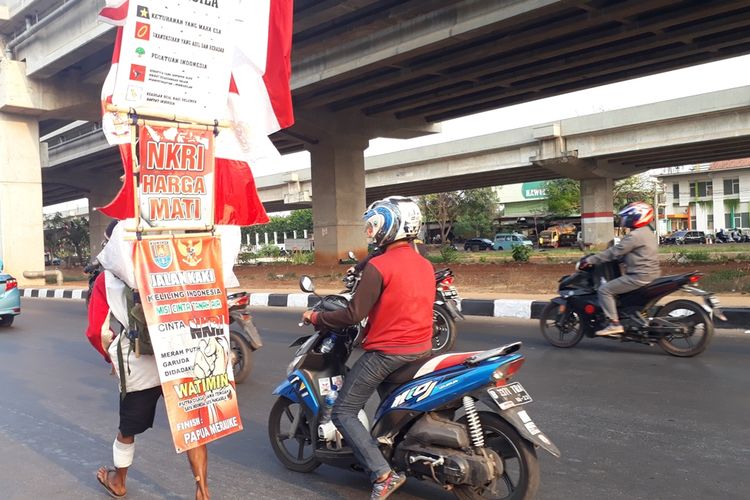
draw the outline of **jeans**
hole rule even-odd
[[[598,290],[598,295],[601,306],[606,316],[612,321],[619,321],[616,304],[616,296],[642,287],[648,284],[650,281],[642,281],[628,275],[623,275],[600,286]]]
[[[332,410],[332,420],[347,442],[352,449],[357,460],[370,471],[370,476],[373,481],[391,471],[391,467],[383,456],[376,441],[358,418],[359,411],[364,408],[365,404],[381,383],[393,372],[404,365],[420,358],[425,355],[389,355],[376,351],[368,351],[360,357],[346,377],[342,388]]]

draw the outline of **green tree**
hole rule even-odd
[[[549,214],[560,217],[565,217],[576,213],[580,213],[580,181],[569,179],[556,179],[545,183],[545,187],[547,198],[547,209]]]
[[[45,220],[44,238],[46,251],[53,255],[65,258],[70,265],[74,263],[81,264],[87,262],[90,256],[89,241],[90,243],[89,228],[89,222],[87,218],[81,217],[64,218],[59,212]]]
[[[562,217],[580,213],[581,208],[580,201],[580,181],[569,179],[556,179],[545,183],[547,198],[547,207],[550,215]],[[642,201],[653,203],[656,187],[654,183],[645,176],[640,174],[615,181],[613,188],[613,212],[634,201]]]
[[[497,208],[499,203],[499,199],[496,191],[491,188],[480,188],[464,191],[463,200],[454,227],[454,234],[462,238],[468,238],[488,236],[493,232],[493,222],[498,214]]]
[[[426,221],[434,221],[439,225],[441,241],[445,242],[452,229],[457,236],[466,237],[473,237],[492,232],[492,222],[497,215],[498,199],[496,192],[490,188],[473,189],[425,195],[419,198],[419,203]]]
[[[302,234],[305,229],[311,232],[313,228],[312,213],[312,209],[302,209],[291,212],[288,216],[271,216],[269,222],[263,225],[247,226],[242,228],[243,241],[246,241],[248,234],[251,242],[254,243],[256,234],[270,233],[277,232],[281,243],[284,239],[283,234],[297,231],[298,237],[302,237]],[[261,244],[264,240],[261,236]]]

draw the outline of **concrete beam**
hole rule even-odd
[[[348,135],[354,133],[361,137],[377,138],[376,137],[408,139],[441,132],[441,125],[428,123],[420,118],[400,120],[388,117],[369,117],[355,111],[342,111],[333,113],[322,110],[313,110],[300,109],[295,112],[296,123],[291,129],[291,133],[297,133],[309,138],[307,142],[315,142],[310,139],[323,140],[334,139],[341,134]]]
[[[95,87],[83,86],[75,79],[71,77],[42,81],[30,79],[26,75],[26,63],[5,59],[1,59],[0,64],[0,112],[22,114],[43,118],[65,117],[72,120],[85,118],[81,115],[91,115],[92,110],[97,112],[94,116],[99,115],[98,100],[100,89]]]

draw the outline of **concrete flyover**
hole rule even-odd
[[[650,169],[674,165],[750,156],[750,86],[748,86],[574,118],[365,158],[365,185],[367,202],[393,194],[415,195],[565,177],[580,179],[588,185],[627,176]],[[48,148],[48,168],[43,169],[45,199],[51,202],[63,201],[59,197],[98,173],[105,179],[115,178],[121,170],[116,150],[108,147],[102,136],[84,126],[64,133],[79,136]],[[258,177],[256,181],[262,201],[270,212],[311,206],[312,178],[310,168]],[[588,217],[602,220],[588,232],[594,245],[611,236],[611,208],[584,212],[610,212],[606,215],[595,215]],[[612,204],[611,196],[594,186],[593,197]],[[112,194],[105,191],[104,198]]]
[[[412,137],[434,132],[442,120],[561,93],[739,55],[750,52],[750,5],[744,0],[703,1],[665,0],[513,0],[490,2],[483,0],[296,0],[295,13],[292,87],[297,116],[297,124],[273,139],[282,152],[308,149],[311,153],[317,251],[321,259],[335,260],[349,249],[364,246],[356,215],[365,207],[364,150],[372,137]],[[95,21],[102,0],[9,0],[0,13],[0,42],[5,56],[0,74],[0,117],[3,140],[12,145],[31,144],[69,119],[97,120],[98,90],[108,67],[114,30]],[[42,264],[42,234],[28,236],[30,227],[41,227],[41,210],[34,209],[32,225],[15,230],[13,207],[41,203],[41,180],[37,170],[42,158],[37,151],[26,154],[24,179],[8,171],[14,155],[7,146],[0,161],[0,213],[1,249],[11,270],[36,269]],[[9,242],[23,239],[23,253],[14,253]],[[38,97],[58,93],[57,102],[39,102]],[[77,84],[66,92],[65,81]],[[25,191],[11,187],[23,184]]]

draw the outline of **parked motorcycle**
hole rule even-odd
[[[517,342],[483,352],[452,353],[418,360],[401,368],[389,376],[378,389],[380,401],[372,428],[364,411],[360,412],[360,419],[379,444],[384,455],[393,468],[413,477],[434,481],[460,498],[488,498],[533,499],[540,483],[540,472],[535,450],[538,446],[559,457],[559,450],[534,424],[524,406],[533,400],[520,383],[510,381],[524,363],[524,357],[518,353],[522,343]],[[287,379],[273,391],[278,397],[269,415],[269,436],[274,453],[284,466],[296,472],[310,472],[322,464],[362,471],[350,448],[329,418],[330,406],[326,396],[340,388],[347,373],[346,363],[362,330],[356,325],[334,330],[322,329],[293,343],[291,347],[299,347],[287,370]],[[349,295],[342,294],[323,296],[314,309],[318,311],[331,311],[348,307]],[[300,284],[303,291],[314,294],[314,286],[310,277],[302,276]],[[481,402],[484,409],[480,411],[476,402]]]
[[[618,296],[618,315],[625,332],[621,336],[600,338],[652,345],[656,342],[664,351],[675,356],[688,357],[698,355],[708,347],[714,332],[713,316],[726,319],[719,307],[719,301],[712,293],[701,290],[695,286],[703,275],[697,272],[692,272],[658,278],[642,288]],[[610,262],[582,269],[577,264],[575,273],[561,278],[559,282],[559,297],[553,299],[543,311],[540,320],[541,333],[553,346],[565,348],[574,347],[584,336],[595,337],[596,331],[606,326],[608,320],[601,309],[597,293],[598,284],[605,280],[610,280],[620,276],[619,263]],[[682,290],[702,298],[703,304],[687,299],[674,300],[662,306],[657,305],[658,300],[678,290]]]
[[[88,292],[86,296],[85,304],[87,309],[89,305],[90,299],[93,289],[94,283],[99,274],[103,271],[103,267],[100,264],[96,258],[93,258],[90,263],[85,266],[83,272],[89,275],[88,282]]]
[[[453,284],[454,276],[450,268],[435,271],[436,291],[435,301],[433,307],[433,337],[432,341],[433,345],[433,354],[442,354],[452,350],[457,337],[457,332],[455,321],[464,319],[464,317],[458,308],[458,303],[460,299],[456,288]]]
[[[253,364],[253,352],[260,349],[263,345],[259,334],[247,309],[249,302],[249,296],[247,292],[238,292],[227,296],[227,302],[229,313],[229,328],[231,359],[235,382],[240,383],[246,379],[252,370]]]
[[[453,284],[454,276],[450,268],[435,271],[436,291],[435,300],[433,306],[433,327],[432,350],[433,355],[442,354],[451,350],[455,343],[457,335],[456,320],[463,320],[464,317],[458,308],[459,296],[456,288]],[[349,269],[343,279],[347,293],[354,293],[361,277],[361,271],[364,267],[364,263],[377,254],[370,254],[363,263],[358,262],[354,253],[349,251],[349,259],[356,265]]]

